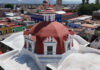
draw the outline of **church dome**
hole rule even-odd
[[[60,54],[64,53],[65,49],[64,48],[64,43],[63,42],[67,37],[69,33],[69,32],[65,26],[58,22],[54,21],[52,22],[41,22],[35,25],[31,28],[29,32],[32,36],[36,36],[35,52],[35,53],[39,54],[43,54],[44,52],[43,53],[44,48],[43,43],[46,38],[51,37],[55,39],[57,43],[56,53],[59,54]]]
[[[27,34],[27,32],[28,32],[28,33],[31,37],[32,39],[30,40],[35,40],[32,42],[35,42],[34,52],[38,54],[49,54],[50,52],[50,55],[52,51],[53,53],[51,54],[63,54],[65,51],[64,40],[67,40],[67,38],[70,33],[64,25],[60,23],[55,21],[55,17],[56,13],[55,15],[55,10],[51,9],[53,8],[49,8],[45,10],[44,9],[43,15],[44,17],[44,21],[42,22],[40,22],[32,27],[30,30],[25,32],[23,33]]]

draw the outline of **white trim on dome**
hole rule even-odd
[[[34,53],[35,46],[35,42],[31,40],[31,35],[29,33],[29,35],[24,37],[26,42],[26,49]],[[31,44],[31,50],[29,50],[30,48],[29,47]]]
[[[73,40],[71,39],[64,41],[65,52],[66,52],[72,49],[72,44]]]

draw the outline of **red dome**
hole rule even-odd
[[[66,39],[64,38],[68,38],[67,37],[69,33],[69,32],[65,26],[58,22],[42,22],[40,23],[39,23],[35,25],[31,28],[29,33],[33,35],[31,36],[36,36],[36,42],[35,49],[35,53],[39,54],[43,54],[44,52],[43,53],[44,48],[43,45],[43,41],[47,38],[51,36],[51,37],[55,38],[55,39],[57,42],[57,47],[56,52],[57,54],[61,54],[64,53],[65,49],[64,48],[64,42],[62,42]]]

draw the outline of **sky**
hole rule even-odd
[[[66,1],[72,2],[70,1],[75,2],[81,2],[83,0],[62,0],[64,1],[68,2]],[[96,0],[90,0],[90,2],[94,2]]]
[[[37,4],[42,3],[43,0],[0,0],[0,3],[30,3]],[[63,0],[63,4],[77,4],[82,2],[82,0]],[[56,3],[56,0],[48,0],[50,4],[51,3],[52,5],[52,3]],[[94,0],[90,0],[90,4],[92,1],[92,3],[96,1]]]
[[[78,3],[82,3],[82,0],[62,0],[64,4],[68,3],[66,4],[70,3],[74,3],[77,4]],[[94,3],[96,1],[94,0],[90,0],[90,3]],[[47,0],[51,2],[57,1],[55,0]]]
[[[81,3],[83,1],[81,0],[63,0],[64,4],[65,2],[68,3]],[[90,3],[94,3],[96,1],[94,0],[90,0]]]

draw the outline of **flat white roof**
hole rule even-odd
[[[10,36],[9,37],[2,41],[1,42],[10,47],[14,49],[15,50],[21,50],[24,46],[24,37],[23,32],[17,32],[19,33],[15,33]]]
[[[84,15],[82,16],[80,16],[69,20],[79,20],[82,21],[80,20],[91,19],[92,17],[93,16]]]
[[[57,14],[65,14],[67,12],[61,11],[56,11]]]
[[[18,16],[14,16],[12,17],[8,17],[6,18],[13,19],[22,19],[22,17]]]
[[[14,13],[6,13],[7,16],[14,16],[16,14]]]
[[[62,63],[58,68],[57,70],[100,70],[100,55],[92,53],[88,53],[84,54],[80,53],[74,53],[72,54],[65,58],[65,59]]]
[[[0,60],[0,65],[3,69],[4,67],[4,70],[41,70],[39,68],[35,62],[30,56],[26,55],[21,55],[21,57],[18,53],[18,55],[12,55],[12,57],[5,59],[7,60],[1,61]]]

